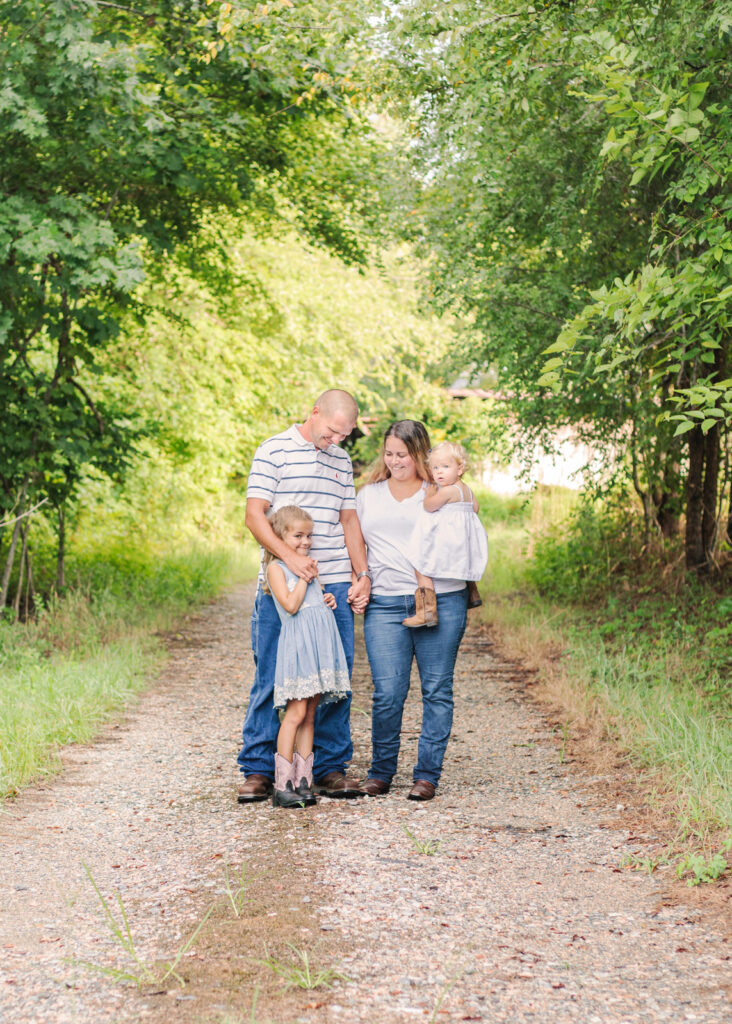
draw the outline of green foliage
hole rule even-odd
[[[435,839],[421,839],[414,834],[406,825],[402,825],[402,830],[409,840],[411,845],[415,852],[421,855],[432,856],[436,855],[442,845],[442,841]]]
[[[535,540],[527,575],[529,580],[540,593],[562,601],[591,602],[604,596],[614,573],[627,571],[631,560],[627,548],[632,519],[627,512],[586,500],[579,503],[567,519],[554,524]]]
[[[714,570],[724,532],[717,517],[726,481],[719,468],[728,449],[731,412],[729,296],[732,292],[732,242],[729,170],[732,165],[732,106],[729,98],[731,5],[678,0],[654,7],[635,1],[517,6],[500,0],[489,9],[475,0],[439,5],[411,1],[389,5],[394,74],[389,84],[413,130],[414,173],[421,185],[420,197],[405,220],[430,256],[430,298],[437,307],[468,314],[477,331],[463,346],[464,361],[478,372],[491,371],[505,394],[506,425],[526,437],[547,440],[557,428],[571,423],[576,433],[605,455],[603,471],[631,483],[643,505],[647,539],[657,528],[671,536],[687,503],[686,557],[689,569]]]
[[[703,853],[692,854],[683,859],[677,866],[676,870],[679,878],[687,876],[687,885],[691,887],[715,881],[721,877],[727,872],[729,866],[727,858],[723,855],[732,850],[732,835],[723,845],[722,850],[707,858]]]
[[[26,508],[45,495],[62,516],[90,472],[119,484],[152,428],[141,416],[130,417],[124,389],[100,387],[100,377],[108,371],[107,354],[133,318],[142,332],[152,310],[140,288],[145,279],[167,288],[178,274],[172,260],[186,268],[189,292],[197,281],[210,296],[226,294],[236,284],[228,250],[231,236],[218,229],[221,221],[245,217],[259,229],[292,221],[308,237],[353,263],[366,260],[368,225],[376,229],[378,197],[370,175],[384,153],[366,120],[347,102],[349,66],[359,52],[353,34],[354,19],[320,21],[312,11],[297,37],[282,4],[281,18],[243,18],[236,33],[224,33],[208,3],[159,0],[146,6],[144,18],[134,7],[96,2],[61,4],[47,0],[5,3],[0,50],[0,395],[5,415],[0,444],[0,511]],[[339,66],[340,90],[325,88],[334,53],[350,41]],[[59,518],[59,553],[63,557],[63,525]],[[167,312],[174,317],[182,308],[168,301]],[[6,565],[12,570],[14,547],[10,547]]]

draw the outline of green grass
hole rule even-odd
[[[160,663],[161,653],[155,644],[138,637],[110,643],[97,653],[84,656],[66,655],[33,661],[28,656],[23,667],[3,674],[3,691],[0,697],[0,734],[2,741],[0,752],[0,794],[12,794],[35,779],[54,770],[58,765],[57,750],[65,744],[90,740],[102,722],[115,710],[125,704]]]
[[[632,635],[621,648],[611,649],[588,623],[584,628],[574,625],[566,629],[570,652],[565,660],[565,669],[576,685],[584,687],[603,708],[611,732],[640,764],[658,771],[676,794],[679,804],[679,820],[690,827],[732,830],[732,719],[727,702],[712,698],[694,682],[697,657],[692,650],[682,651],[670,647],[671,637],[657,632],[656,652],[651,651],[647,638],[634,644]]]
[[[641,567],[632,545],[632,531],[623,532],[611,510],[580,508],[570,491],[552,496],[551,489],[541,488],[519,513],[506,503],[494,513],[501,499],[480,500],[490,544],[489,566],[482,585],[485,620],[492,622],[513,656],[540,659],[543,651],[556,698],[579,717],[585,712],[604,723],[605,732],[633,757],[640,769],[659,773],[667,790],[675,794],[677,826],[705,842],[708,835],[732,830],[732,664],[729,653],[732,636],[732,600],[708,586],[670,575],[661,561]]]
[[[252,578],[256,570],[256,551],[252,547],[210,550],[200,547],[172,556],[121,549],[77,559],[72,563],[76,582],[63,598],[52,598],[40,610],[36,620],[20,626],[0,620],[0,800],[59,767],[58,750],[66,744],[90,741],[101,724],[126,705],[151,677],[165,655],[155,632],[169,628],[186,608],[211,598],[233,579]]]

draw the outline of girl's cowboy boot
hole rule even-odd
[[[482,605],[482,601],[476,581],[467,581],[468,597],[468,608],[474,608]]]
[[[312,790],[313,780],[313,752],[307,758],[303,758],[299,753],[295,752],[293,762],[293,776],[295,784],[295,791],[299,796],[305,806],[311,806],[317,803],[316,798]]]
[[[435,627],[439,623],[435,590],[419,587],[415,593],[415,602],[416,608],[415,615],[402,620],[402,625],[412,628],[425,627]]]
[[[279,806],[287,808],[301,807],[305,806],[303,799],[299,794],[295,792],[293,780],[293,764],[279,754],[275,754],[275,780],[272,801],[274,807]]]

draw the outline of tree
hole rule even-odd
[[[525,432],[545,435],[567,422],[596,445],[620,453],[616,471],[629,476],[643,501],[648,527],[670,532],[686,506],[688,566],[710,566],[722,493],[716,470],[729,412],[727,290],[729,270],[729,5],[676,0],[650,8],[640,2],[515,5],[502,0],[488,5],[467,0],[440,5],[420,1],[393,5],[391,37],[395,41],[396,91],[414,127],[416,164],[424,186],[412,233],[434,257],[430,286],[435,304],[469,314],[483,338],[481,345],[466,344],[463,356],[480,370],[492,370],[507,396],[506,409]],[[682,431],[688,431],[688,451],[683,452]]]
[[[87,468],[114,474],[122,472],[136,437],[120,408],[99,396],[93,380],[99,357],[118,334],[122,317],[132,308],[141,322],[148,312],[137,291],[146,276],[164,277],[172,259],[178,259],[213,287],[226,288],[226,277],[223,238],[202,226],[214,224],[221,211],[236,211],[262,223],[292,218],[309,236],[351,260],[363,260],[357,192],[346,171],[354,163],[365,166],[364,126],[325,90],[301,101],[309,79],[294,49],[268,69],[251,56],[260,43],[243,32],[227,42],[207,17],[205,1],[159,0],[138,8],[92,0],[4,0],[0,45],[0,396],[6,411],[0,450],[0,509],[10,509],[48,494],[61,512]],[[320,49],[332,46],[314,27],[301,42],[315,63]],[[326,160],[334,169],[319,181]],[[15,546],[7,551],[11,567]],[[276,34],[268,43],[277,50]]]

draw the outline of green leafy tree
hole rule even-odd
[[[437,4],[419,1],[390,5],[396,93],[414,131],[415,172],[423,182],[412,233],[433,255],[430,289],[436,306],[468,313],[483,339],[464,345],[465,362],[493,372],[507,396],[505,410],[524,435],[548,437],[564,423],[616,461],[616,473],[631,480],[643,503],[648,528],[671,533],[685,509],[687,565],[707,569],[714,557],[723,487],[718,471],[729,435],[728,304],[729,186],[729,5],[676,0],[650,8],[640,2],[514,5],[508,2]]]
[[[290,43],[276,61],[265,67],[256,55],[263,44],[256,26],[226,41],[208,15],[205,1],[155,0],[142,11],[132,5],[76,0],[4,0],[0,33],[0,395],[5,413],[0,453],[0,509],[21,508],[44,494],[61,510],[87,468],[119,475],[136,438],[118,407],[100,394],[93,379],[101,355],[118,335],[122,317],[132,309],[142,323],[148,312],[137,293],[146,276],[162,281],[175,259],[212,288],[226,289],[228,269],[222,233],[204,229],[225,211],[239,212],[260,225],[293,221],[313,239],[353,262],[364,259],[360,216],[366,208],[347,169],[367,166],[366,127],[325,89],[302,100],[313,76]],[[312,63],[335,46],[312,19],[299,41]],[[275,30],[265,42],[276,53],[281,37]]]

